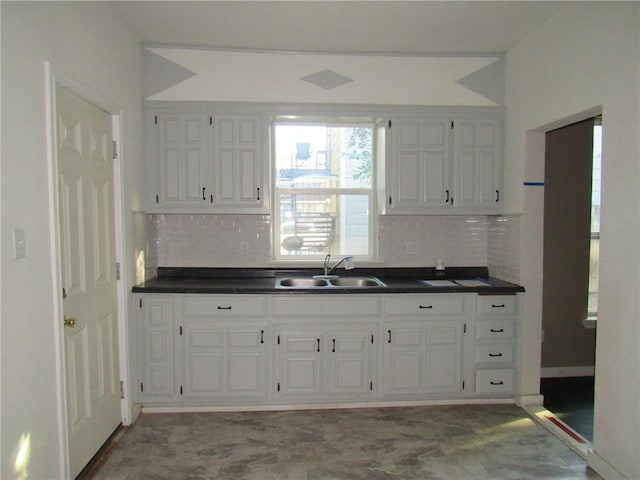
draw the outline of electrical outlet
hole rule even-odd
[[[405,242],[404,245],[404,253],[407,254],[412,255],[416,254],[417,249],[417,245],[416,242]]]
[[[242,241],[240,244],[240,253],[244,255],[249,254],[249,243],[245,241]]]

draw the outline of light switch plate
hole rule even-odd
[[[14,229],[13,234],[14,232],[14,255],[16,259],[25,258],[26,256],[26,235],[24,229]]]

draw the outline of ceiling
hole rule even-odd
[[[566,6],[568,2],[549,1],[333,1],[115,1],[110,3],[145,45],[153,45],[309,52],[407,54],[493,54],[505,52],[531,31]]]

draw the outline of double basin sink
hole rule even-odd
[[[385,283],[375,277],[363,277],[351,276],[347,277],[329,276],[316,276],[312,277],[292,277],[276,278],[276,288],[291,289],[299,288],[304,289],[345,288],[381,288],[386,287]],[[418,280],[418,283],[431,287],[488,287],[492,284],[482,280],[475,279],[473,280]]]
[[[328,277],[319,276],[317,277],[298,277],[276,278],[276,288],[329,288],[333,287],[342,288],[360,288],[387,287],[384,283],[375,277]]]

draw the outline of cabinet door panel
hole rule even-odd
[[[217,190],[217,196],[218,200],[224,202],[226,201],[231,202],[234,200],[235,186],[234,184],[237,177],[237,169],[235,152],[231,150],[220,150],[218,155],[219,159]]]
[[[224,330],[206,322],[200,323],[188,323],[183,326],[184,348],[184,366],[183,395],[187,397],[199,397],[219,394],[223,392],[224,364]]]
[[[240,116],[227,115],[215,117],[217,135],[215,171],[216,183],[216,204],[221,207],[232,208],[238,208],[242,211],[258,211],[266,205],[267,189],[262,184],[264,167],[261,163],[263,157],[260,130],[261,123],[258,116]]]
[[[390,393],[413,393],[422,391],[423,387],[422,380],[424,376],[423,371],[423,353],[419,351],[411,351],[407,352],[391,352],[389,360],[390,364],[389,376],[391,383],[389,386]]]
[[[320,347],[323,339],[322,332],[302,332],[284,331],[279,333],[280,342],[279,367],[279,396],[303,396],[315,396],[320,394],[322,390],[321,376],[322,371]]]
[[[174,149],[168,149],[163,152],[163,156],[161,168],[161,179],[162,197],[164,201],[173,202],[180,202],[182,199],[182,188],[181,186],[182,180],[180,160],[180,156],[178,151]]]
[[[426,377],[425,384],[427,392],[437,393],[442,392],[456,392],[461,390],[462,354],[462,321],[431,321],[426,323]]]
[[[386,336],[384,346],[384,385],[385,393],[392,394],[407,394],[420,393],[424,391],[425,341],[425,331],[421,322],[403,323],[394,322],[385,325]]]
[[[447,164],[448,160],[443,152],[425,152],[425,173],[423,178],[418,178],[419,181],[424,182],[425,188],[424,200],[425,204],[446,204],[446,191],[448,186],[447,169]]]
[[[397,155],[397,162],[396,173],[397,183],[393,197],[394,206],[407,204],[410,205],[419,204],[423,201],[422,194],[423,190],[422,185],[423,180],[420,156],[418,152],[402,152]]]
[[[184,388],[184,395],[189,396],[207,396],[222,392],[222,377],[223,355],[220,351],[220,353],[193,353],[188,356],[186,368],[187,376]]]
[[[245,394],[258,394],[262,392],[263,388],[262,382],[263,376],[262,366],[263,364],[263,355],[258,352],[246,352],[242,353],[232,353],[228,354],[228,390],[230,394],[244,395]]]
[[[144,400],[170,398],[175,394],[174,383],[174,340],[173,305],[171,296],[159,295],[160,296],[150,295],[141,300],[140,322],[138,330],[139,340],[139,357],[140,395]]]
[[[426,358],[427,362],[426,373],[427,380],[426,387],[429,392],[456,391],[460,389],[459,358],[459,353],[454,349],[449,350],[444,350],[428,351]]]
[[[208,162],[209,142],[206,134],[208,117],[200,114],[174,114],[160,113],[154,116],[149,115],[147,121],[147,172],[152,190],[146,197],[152,197],[153,209],[194,208],[201,209],[208,206],[202,190],[208,188]]]
[[[241,202],[255,202],[258,198],[258,182],[256,166],[258,161],[257,156],[257,152],[254,150],[242,150],[240,153],[240,160],[239,164],[240,168],[240,176],[241,178],[239,190],[239,194]]]
[[[329,361],[328,372],[328,394],[369,394],[372,389],[372,340],[373,331],[351,331],[347,332],[335,331],[331,333],[331,343],[326,350]]]

